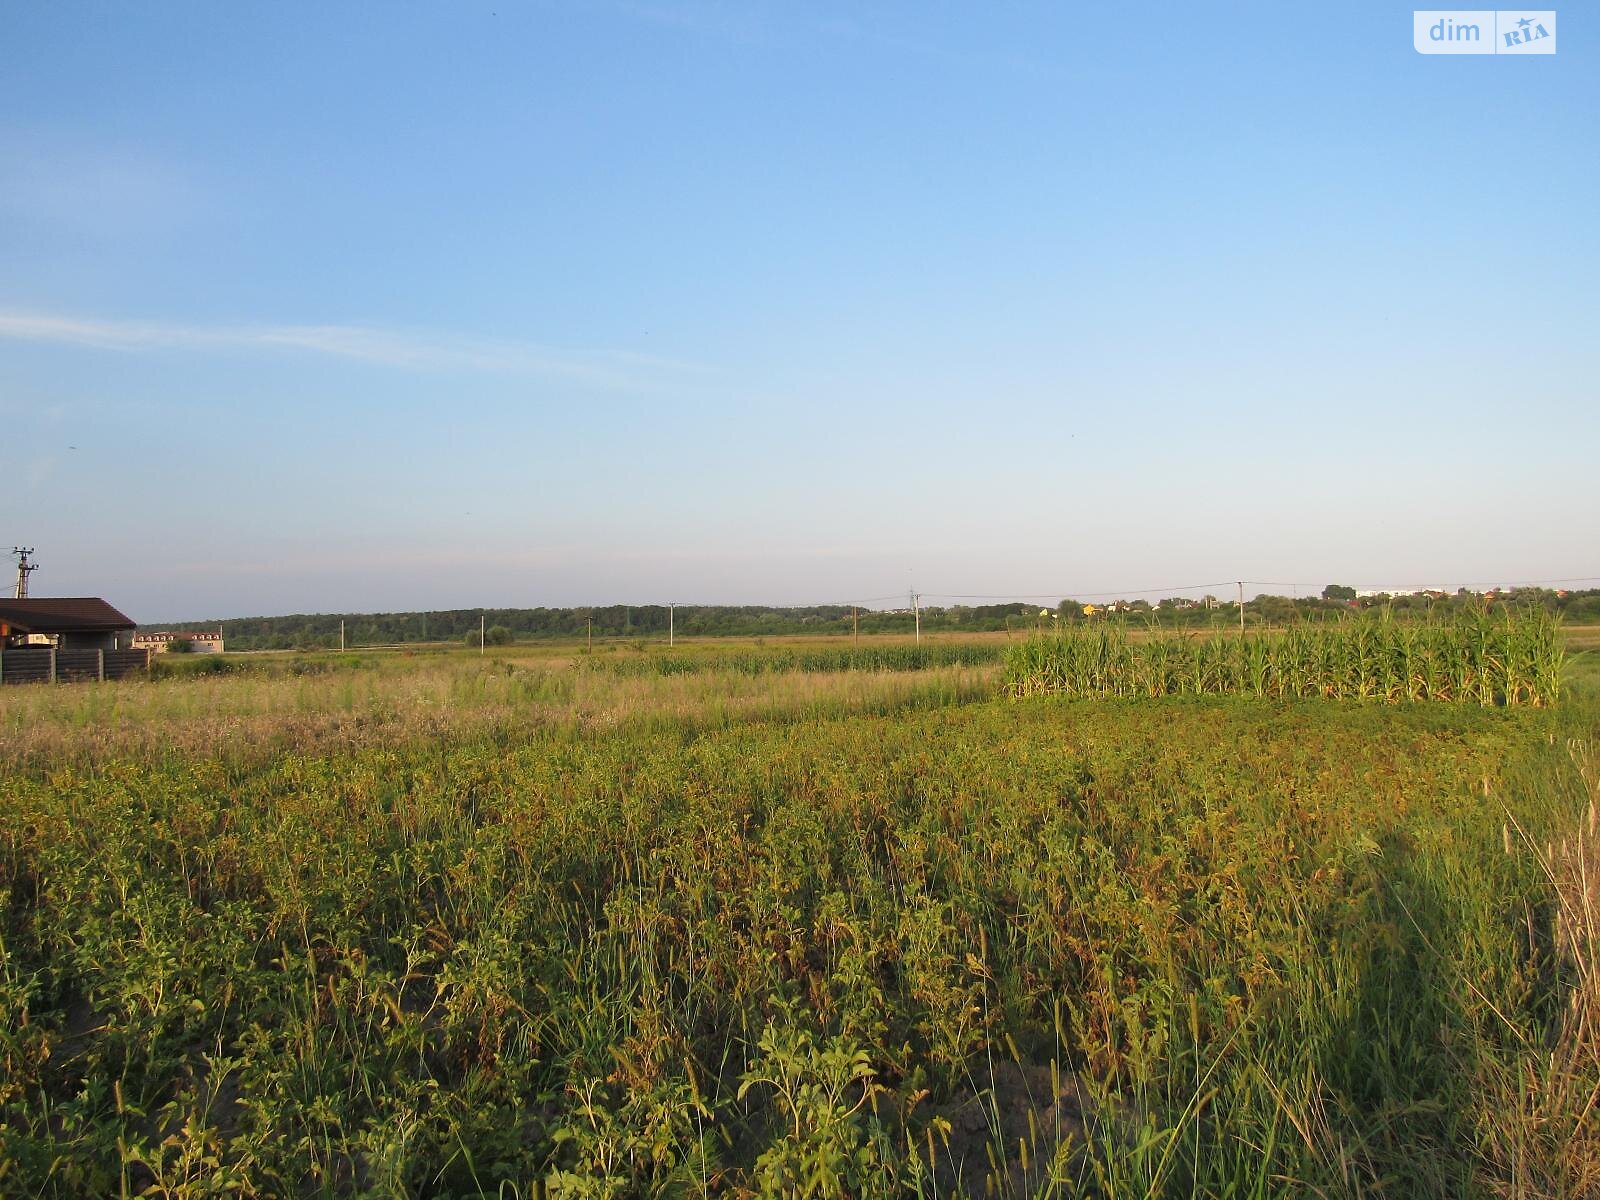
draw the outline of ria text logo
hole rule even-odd
[[[1421,54],[1486,54],[1515,55],[1556,53],[1556,12],[1552,10],[1416,10],[1414,14],[1414,47]]]

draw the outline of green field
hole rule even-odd
[[[612,647],[240,657],[148,682],[0,690],[0,1196],[838,1196],[1581,1197],[1600,1190],[1600,987],[1597,983],[1595,805],[1600,796],[1600,635],[1567,629],[1566,693],[1551,707],[1203,695],[1090,699],[1002,696],[1003,638],[912,647],[886,638]]]

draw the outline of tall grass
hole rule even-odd
[[[915,671],[958,666],[984,666],[1000,662],[1004,655],[1004,643],[944,641],[923,646],[896,644],[862,647],[838,647],[762,649],[694,654],[655,653],[621,659],[588,661],[592,668],[626,676],[665,676],[719,670],[751,675],[787,673],[888,672]]]
[[[698,734],[748,723],[821,720],[855,714],[881,715],[993,698],[997,665],[927,667],[919,670],[770,671],[728,668],[718,653],[702,655],[693,671],[659,671],[639,659],[597,660],[627,665],[617,672],[597,665],[459,655],[382,660],[312,673],[242,671],[228,674],[55,687],[9,687],[0,693],[0,772],[44,773],[62,765],[207,756],[238,766],[285,752],[347,753],[377,744],[393,749],[483,741],[511,747],[535,738],[567,739],[655,729]]]
[[[1364,699],[1390,702],[1439,701],[1490,706],[1549,706],[1560,696],[1563,657],[1558,620],[1542,609],[1466,612],[1444,621],[1420,624],[1398,622],[1384,613],[1356,616],[1331,624],[1296,624],[1279,631],[1208,635],[1153,632],[1135,637],[1121,622],[1077,627],[1015,645],[1005,660],[1004,687],[1013,696],[1052,694],[1089,698],[1225,694],[1278,698]]]
[[[1530,835],[1511,811],[1504,836],[1506,854],[1535,861],[1554,899],[1542,917],[1550,923],[1541,929],[1528,912],[1530,944],[1537,929],[1544,970],[1557,981],[1555,1009],[1532,1061],[1483,1056],[1476,1065],[1476,1087],[1483,1099],[1480,1141],[1500,1194],[1519,1197],[1600,1197],[1600,746],[1592,728],[1566,741],[1573,769],[1561,776],[1562,805],[1570,811],[1588,803],[1582,817],[1543,841]]]
[[[301,678],[218,677],[0,694],[0,1196],[751,1197],[1585,1197],[1599,1185],[1600,993],[1596,988],[1600,713],[1579,685],[1559,709],[1357,704],[968,702],[995,691],[991,669],[643,676],[476,661],[476,656]]]

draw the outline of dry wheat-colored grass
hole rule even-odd
[[[58,687],[15,687],[0,692],[0,770],[40,771],[57,766],[204,754],[242,762],[285,751],[331,752],[380,744],[401,745],[491,737],[508,744],[538,736],[581,736],[628,728],[670,728],[694,732],[756,721],[882,713],[986,698],[994,692],[995,668],[961,666],[913,672],[746,673],[715,668],[681,676],[629,676],[545,662],[535,664],[457,656],[407,663],[404,670],[355,666],[306,676],[229,674]]]
[[[1541,845],[1507,827],[1507,852],[1531,851],[1550,881],[1554,907],[1549,967],[1562,977],[1567,1005],[1552,1024],[1548,1043],[1511,1063],[1503,1063],[1479,1084],[1488,1120],[1486,1147],[1494,1193],[1516,1200],[1593,1200],[1600,1197],[1600,742],[1576,737],[1567,744],[1579,783],[1588,800],[1586,816],[1568,836]]]
[[[1559,1183],[1569,1196],[1600,1197],[1600,748],[1593,741],[1575,740],[1569,746],[1590,798],[1586,821],[1570,837],[1546,849],[1545,860],[1556,894],[1556,951],[1572,979],[1568,1011],[1564,1014],[1542,1090],[1542,1105],[1564,1142],[1558,1153]]]

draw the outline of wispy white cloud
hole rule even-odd
[[[299,352],[319,354],[396,369],[485,371],[550,376],[598,387],[641,391],[706,377],[711,369],[680,361],[631,352],[584,352],[556,350],[530,343],[348,325],[263,325],[213,326],[88,318],[0,310],[0,338],[39,343],[50,343],[126,353],[171,350],[206,352]]]

